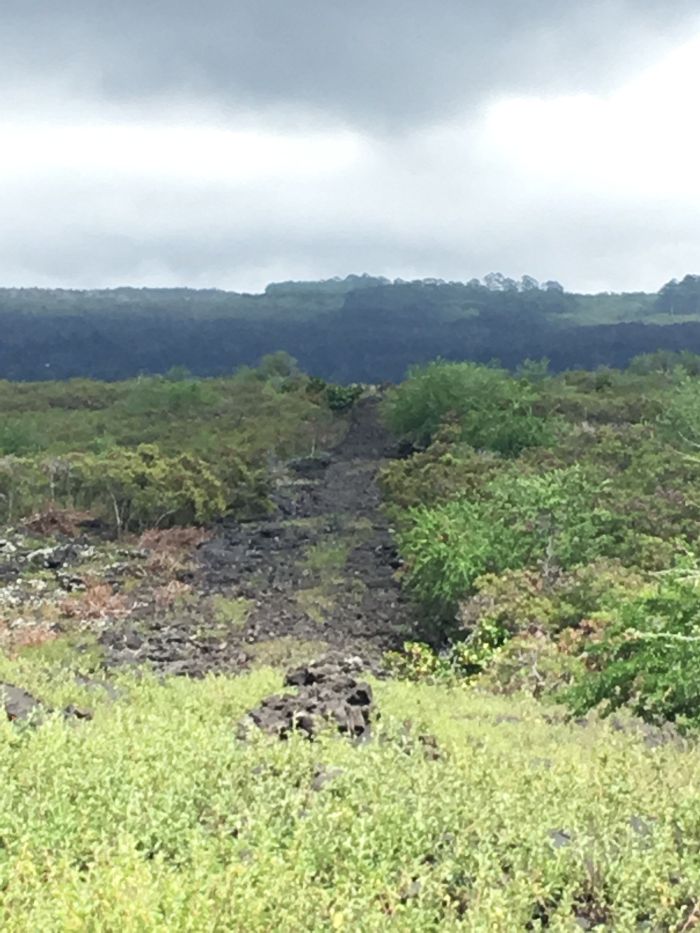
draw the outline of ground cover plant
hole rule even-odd
[[[350,406],[356,394],[305,377],[287,354],[273,354],[263,359],[258,369],[245,369],[228,378],[198,380],[177,369],[167,375],[108,384],[79,379],[64,383],[22,384],[0,383],[0,520],[10,523],[48,506],[93,510],[116,532],[209,521],[230,513],[242,517],[266,512],[268,501],[270,464],[297,456],[311,455],[335,441],[343,418],[333,412]]]
[[[119,930],[691,930],[700,924],[698,760],[700,629],[700,361],[686,354],[647,356],[624,373],[606,369],[551,375],[541,359],[512,374],[498,367],[438,362],[414,371],[393,390],[331,386],[303,375],[284,353],[225,380],[197,380],[182,372],[127,383],[0,386],[3,411],[2,509],[8,522],[0,538],[0,682],[29,690],[44,706],[33,721],[0,721],[0,927],[10,930]],[[240,726],[243,715],[282,687],[281,670],[330,653],[364,665],[374,693],[372,739],[357,744],[330,731],[311,742],[296,734],[283,741]]]
[[[116,700],[100,689],[77,686],[73,677],[55,668],[3,661],[2,679],[22,682],[56,708],[69,702],[90,703],[95,719],[73,724],[56,715],[37,726],[1,725],[1,779],[0,922],[7,931],[90,929],[149,930],[414,930],[615,929],[691,929],[696,921],[700,882],[698,855],[697,749],[677,741],[657,745],[633,723],[575,725],[529,701],[493,698],[463,689],[395,682],[374,683],[381,718],[372,741],[358,747],[340,737],[282,742],[263,736],[236,738],[236,723],[262,696],[280,687],[280,675],[268,668],[242,678],[211,677],[201,681],[118,677]],[[417,737],[428,728],[434,739],[428,748]]]

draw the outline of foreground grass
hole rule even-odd
[[[175,680],[160,684],[148,678],[121,681],[122,698],[112,703],[97,690],[78,689],[72,680],[2,660],[0,676],[31,689],[51,703],[81,702],[95,709],[94,721],[72,725],[54,717],[35,729],[0,724],[0,928],[7,931],[422,930],[576,930],[585,924],[618,931],[691,929],[700,886],[700,799],[695,781],[700,761],[698,749],[671,744],[651,750],[637,735],[594,724],[586,728],[549,721],[551,712],[528,701],[505,701],[435,686],[382,683],[375,686],[382,719],[375,740],[359,748],[335,737],[316,743],[235,739],[235,722],[261,697],[279,688],[279,675],[268,669],[239,679]],[[417,736],[426,730],[436,736],[442,757],[435,761]]]

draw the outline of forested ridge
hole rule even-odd
[[[0,290],[0,377],[15,380],[63,379],[82,376],[108,380],[124,379],[143,373],[163,373],[179,365],[200,376],[222,375],[280,349],[294,356],[305,370],[335,382],[399,381],[409,365],[440,357],[450,360],[498,361],[512,369],[527,358],[548,357],[552,371],[605,365],[623,367],[636,355],[661,349],[700,352],[700,287],[697,275],[666,284],[658,293],[579,295],[567,292],[554,280],[541,285],[528,275],[518,282],[497,274],[465,283],[428,279],[410,282],[361,275],[317,282],[272,283],[260,296],[215,290],[123,288],[85,291],[7,288]]]

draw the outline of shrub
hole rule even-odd
[[[470,363],[447,363],[439,361],[410,370],[406,381],[389,393],[385,405],[386,420],[394,432],[419,444],[427,445],[446,419],[452,419],[460,425],[462,439],[473,447],[491,450],[510,456],[516,455],[523,449],[548,442],[552,435],[551,424],[533,413],[533,404],[537,397],[535,389],[528,382],[515,380],[506,371]]]
[[[115,448],[102,455],[80,454],[72,458],[77,497],[87,502],[92,507],[101,507],[105,518],[111,522],[117,532],[167,524],[190,524],[207,520],[225,513],[227,502],[223,484],[206,463],[188,454],[171,457],[164,456],[157,446],[143,444],[132,450]]]
[[[621,602],[617,607],[612,621],[603,629],[600,639],[586,644],[584,655],[588,670],[563,697],[577,714],[599,706],[602,713],[607,714],[623,706],[629,706],[636,715],[653,722],[673,721],[682,726],[700,725],[700,592],[696,579],[673,575],[660,583],[655,590]]]
[[[489,452],[478,452],[466,445],[459,442],[460,425],[448,424],[442,427],[426,450],[418,452],[406,459],[392,461],[381,471],[379,479],[382,491],[394,509],[405,509],[421,506],[431,506],[451,499],[471,497],[478,493],[502,466],[503,462],[496,454]]]
[[[601,488],[599,478],[576,466],[540,475],[520,474],[514,471],[498,476],[484,487],[482,498],[476,501],[455,500],[436,507],[409,510],[407,524],[399,533],[400,548],[407,563],[408,581],[418,598],[427,605],[450,610],[472,591],[477,578],[488,572],[500,573],[505,570],[541,566],[546,573],[570,567],[613,552],[615,548],[616,519],[599,501]]]
[[[326,388],[325,395],[326,402],[331,411],[344,411],[352,407],[361,396],[363,392],[363,386],[354,384],[346,386],[329,384]]]

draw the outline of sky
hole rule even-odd
[[[544,0],[118,0],[4,0],[0,4],[0,286],[91,288],[123,285],[212,287],[258,292],[270,281],[323,278],[365,272],[393,277],[467,280],[493,271],[558,280],[575,291],[655,290],[671,278],[700,272],[700,13],[696,0],[591,0],[585,4]]]

